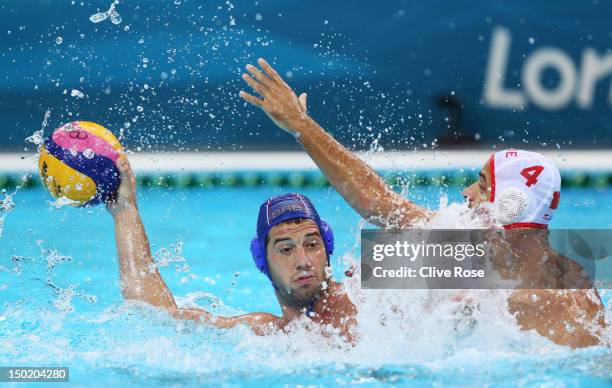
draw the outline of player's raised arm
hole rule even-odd
[[[239,95],[248,102],[262,109],[277,126],[294,135],[334,187],[355,210],[367,220],[383,227],[408,227],[417,220],[428,217],[428,211],[394,192],[372,168],[338,142],[307,114],[306,101],[306,94],[301,94],[299,98],[270,65],[262,58],[257,61],[262,70],[250,64],[245,67],[250,74],[243,74],[243,78],[261,98],[242,91]]]
[[[124,298],[141,300],[157,307],[170,308],[176,308],[176,304],[170,291],[161,276],[152,258],[149,242],[137,207],[135,189],[135,178],[126,156],[122,156],[117,162],[117,166],[121,174],[121,183],[115,200],[106,206],[114,218],[116,243],[119,258],[121,290]]]
[[[176,319],[192,320],[200,323],[209,324],[219,328],[229,328],[242,324],[249,325],[257,334],[264,334],[266,327],[274,328],[278,318],[272,314],[262,313],[256,313],[233,317],[226,317],[214,316],[205,310],[196,308],[181,308],[177,306],[172,294],[160,274],[152,258],[149,242],[138,210],[135,192],[135,178],[127,158],[123,156],[117,161],[117,166],[121,174],[121,183],[115,200],[106,206],[114,217],[116,242],[119,257],[121,290],[124,298],[144,301],[156,307],[165,309]]]

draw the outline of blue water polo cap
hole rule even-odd
[[[257,235],[252,239],[250,249],[256,267],[271,280],[266,253],[266,238],[271,228],[283,222],[293,219],[311,219],[317,224],[323,240],[327,255],[329,266],[329,258],[333,253],[334,245],[334,241],[332,229],[326,222],[322,220],[309,199],[303,195],[296,193],[289,193],[272,197],[263,203],[260,207],[257,223]]]

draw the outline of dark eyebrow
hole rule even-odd
[[[280,237],[282,238],[275,239],[273,242],[273,246],[280,242],[287,241],[291,241],[291,239],[287,237]],[[314,231],[305,235],[305,237],[317,236],[322,238],[319,232],[318,231]]]
[[[273,242],[273,246],[280,242],[287,241],[291,241],[291,239],[286,237],[284,238],[279,238],[274,240]]]

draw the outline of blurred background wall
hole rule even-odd
[[[549,148],[607,148],[611,146],[612,56],[611,2],[587,1],[409,1],[405,0],[365,1],[274,0],[254,1],[128,0],[115,4],[116,14],[94,24],[89,17],[108,10],[112,1],[7,0],[0,2],[0,151],[34,151],[24,139],[41,126],[46,110],[51,110],[47,132],[69,120],[97,121],[122,136],[125,145],[136,150],[285,150],[298,149],[292,137],[275,128],[262,112],[244,104],[236,94],[245,87],[240,77],[245,64],[266,57],[298,92],[308,92],[310,113],[342,142],[354,148],[415,149],[448,148],[485,149],[492,145]]]

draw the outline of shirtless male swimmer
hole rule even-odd
[[[349,342],[354,343],[356,337],[352,330],[355,324],[356,308],[338,283],[325,274],[334,243],[331,227],[321,219],[309,199],[300,194],[292,193],[272,197],[261,205],[257,222],[257,233],[251,244],[251,252],[257,268],[270,279],[282,311],[281,317],[266,313],[253,313],[232,317],[214,316],[203,309],[178,307],[173,297],[153,261],[147,236],[137,207],[135,178],[127,158],[124,154],[117,163],[121,176],[121,183],[115,200],[106,205],[114,219],[116,241],[119,259],[121,291],[125,299],[140,300],[167,311],[176,319],[187,319],[210,324],[220,328],[230,328],[240,324],[247,324],[256,334],[265,334],[277,329],[284,329],[290,321],[305,314],[314,322],[337,329]]]
[[[464,189],[463,194],[469,202],[469,207],[482,209],[486,203],[490,205],[497,220],[504,228],[504,242],[520,260],[511,263],[510,268],[502,268],[522,282],[523,288],[513,291],[508,300],[508,310],[516,317],[518,326],[524,330],[534,330],[556,343],[573,347],[583,347],[599,344],[605,324],[604,307],[595,287],[565,287],[561,290],[537,289],[533,284],[550,284],[548,268],[560,269],[566,278],[574,278],[583,271],[576,263],[560,255],[548,245],[547,228],[560,199],[560,175],[556,166],[541,154],[520,150],[505,150],[492,154],[481,169],[479,181]],[[305,92],[298,97],[273,68],[263,59],[258,59],[259,68],[249,64],[245,68],[251,74],[243,74],[242,78],[260,97],[241,91],[240,96],[249,103],[262,109],[277,126],[294,136],[325,175],[331,184],[346,201],[365,219],[384,228],[409,228],[431,218],[433,213],[398,194],[369,166],[339,143],[308,115]],[[543,264],[542,257],[547,257]]]

